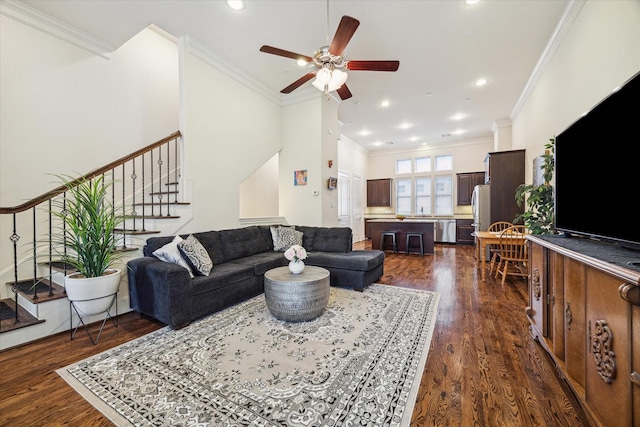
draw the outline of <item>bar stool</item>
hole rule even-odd
[[[409,255],[410,243],[411,238],[418,238],[419,240],[420,254],[424,256],[424,232],[412,231],[408,231],[410,232],[406,232],[406,244],[405,253]]]
[[[399,232],[399,230],[386,230],[381,232],[381,239],[380,248],[383,252],[384,251],[386,250],[387,242],[387,237],[391,237],[391,243],[394,253],[398,253],[397,239],[397,235]]]

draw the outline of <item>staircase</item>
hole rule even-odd
[[[55,206],[63,206],[66,188],[61,186],[18,206],[0,209],[0,350],[24,342],[70,329],[70,318],[71,314],[64,290],[64,276],[74,271],[70,267],[56,258],[67,249],[63,247],[53,247],[52,231],[65,224],[56,224],[55,216],[51,213]],[[118,251],[123,251],[122,262],[141,255],[141,248],[149,235],[158,234],[173,235],[191,216],[190,202],[184,201],[184,194],[190,194],[188,184],[181,177],[181,135],[178,131],[148,146],[86,174],[88,180],[102,175],[114,182],[112,186],[111,203],[126,218],[122,228],[117,230],[119,241]],[[121,284],[118,299],[124,298],[128,302],[128,289]],[[19,330],[27,327],[31,328],[28,333]],[[119,305],[128,308],[128,303]]]

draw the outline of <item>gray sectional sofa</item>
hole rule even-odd
[[[249,226],[243,228],[192,233],[206,251],[213,265],[208,275],[191,275],[187,268],[176,263],[162,261],[152,254],[157,250],[171,243],[175,236],[148,238],[143,251],[144,257],[128,261],[128,278],[131,309],[154,318],[177,329],[186,326],[192,321],[260,294],[264,292],[264,273],[270,269],[289,264],[282,252],[274,250],[274,240],[270,226]],[[318,227],[294,226],[295,230],[302,232],[302,245],[309,255],[304,264],[326,268],[330,273],[331,286],[349,287],[359,291],[380,278],[383,273],[384,252],[376,250],[352,250],[352,230],[347,227]]]

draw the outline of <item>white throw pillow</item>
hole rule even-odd
[[[189,265],[184,259],[181,254],[178,248],[178,243],[184,240],[179,236],[175,236],[172,242],[167,244],[153,252],[153,255],[165,262],[174,263],[179,265],[187,269],[191,278],[194,278],[192,270]]]

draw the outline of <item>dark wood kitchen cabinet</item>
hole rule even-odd
[[[513,151],[492,152],[487,154],[485,158],[485,182],[490,185],[490,203],[491,223],[499,221],[503,221],[514,222],[516,216],[524,212],[524,204],[521,208],[517,204],[515,197],[517,187],[525,182],[525,150],[511,150]]]
[[[392,199],[391,196],[391,186],[392,178],[386,178],[384,179],[379,179],[367,180],[367,207],[390,207]]]
[[[485,171],[479,172],[461,173],[457,174],[457,206],[467,206],[471,205],[471,199],[474,188],[477,185],[481,185],[485,183]]]
[[[456,219],[456,244],[466,244],[473,245],[475,242],[475,238],[473,234],[475,230],[473,223],[473,219]]]

